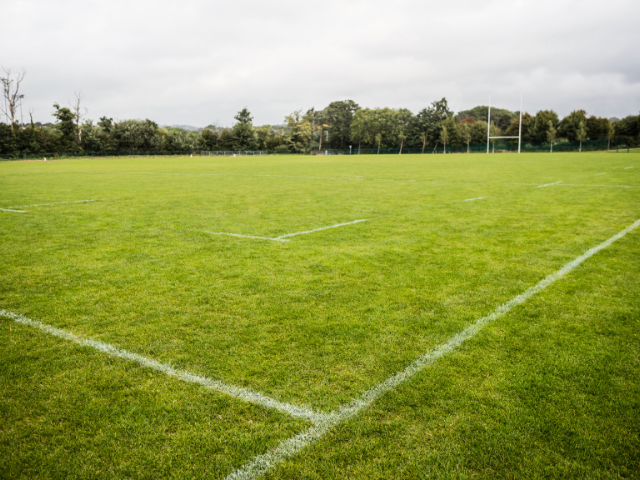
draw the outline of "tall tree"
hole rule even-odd
[[[587,138],[587,132],[586,125],[585,121],[581,121],[578,126],[576,133],[576,137],[580,144],[579,148],[579,152],[581,152],[582,142],[586,140]]]
[[[331,102],[324,110],[326,122],[329,126],[330,137],[329,144],[335,148],[345,148],[345,141],[349,140],[351,136],[351,125],[355,112],[361,107],[352,100],[341,101]]]
[[[614,123],[610,120],[608,120],[607,131],[608,146],[608,150],[610,150],[611,145],[611,141],[614,139],[615,135],[615,128]]]
[[[557,129],[556,129],[552,120],[548,120],[547,136],[547,140],[550,144],[550,153],[554,152],[553,151],[553,147],[555,140],[556,142]]]
[[[6,77],[0,77],[3,89],[3,105],[0,105],[0,111],[9,118],[11,134],[15,135],[14,126],[16,120],[17,110],[23,96],[20,93],[20,86],[26,74],[25,70],[13,77],[11,69],[3,68]]]
[[[81,103],[83,99],[82,92],[74,92],[75,98],[74,102],[70,104],[73,112],[74,110],[76,125],[76,140],[78,144],[81,144],[82,138],[82,132],[81,119],[87,114],[87,109],[82,107]]]
[[[285,118],[288,129],[286,141],[290,151],[299,152],[308,151],[308,146],[309,146],[312,134],[310,123],[303,117],[301,109],[292,113]]]
[[[586,112],[583,110],[577,110],[572,112],[567,116],[559,123],[558,130],[559,135],[563,138],[566,138],[571,141],[578,141],[578,129],[581,122],[586,124]]]
[[[78,145],[76,141],[76,133],[77,127],[75,122],[77,117],[75,115],[70,109],[65,107],[60,107],[58,103],[54,104],[55,111],[53,114],[57,121],[57,127],[61,134],[60,146],[63,150],[61,151],[72,152],[76,152],[78,149]]]
[[[446,126],[442,125],[441,128],[440,139],[443,144],[444,148],[443,153],[446,154],[446,145],[449,138],[448,132]]]
[[[253,119],[247,108],[244,108],[234,117],[237,122],[233,127],[233,131],[235,139],[234,144],[234,150],[257,150],[258,146],[258,143],[255,131],[252,124]]]
[[[448,118],[453,116],[453,112],[449,108],[446,98],[442,98],[441,100],[435,101],[428,107],[423,109],[419,113],[412,117],[407,127],[406,132],[408,138],[407,142],[408,146],[417,147],[423,143],[422,136],[426,132],[428,138],[434,145],[439,137],[441,130],[441,122]]]
[[[470,144],[472,139],[472,135],[471,128],[468,122],[463,124],[461,124],[462,130],[462,136],[467,146],[467,153],[470,153]]]

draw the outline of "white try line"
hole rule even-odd
[[[2,211],[16,213],[25,213],[25,211],[21,210],[8,209],[4,208],[0,208],[0,211]]]
[[[0,317],[4,317],[23,325],[35,328],[54,336],[59,337],[85,347],[89,347],[112,356],[128,360],[186,382],[197,384],[214,391],[269,409],[274,409],[292,416],[316,423],[324,421],[327,414],[319,413],[306,406],[296,406],[279,401],[248,389],[227,384],[218,380],[214,380],[179,369],[173,367],[169,364],[160,362],[113,346],[109,344],[75,335],[69,332],[25,317],[19,314],[0,309]]]
[[[633,166],[628,166],[630,167],[626,167],[623,169],[630,169],[635,167]]]
[[[486,197],[480,197],[472,198],[464,200],[465,202],[469,201],[473,201],[482,199],[489,198],[485,196]]]
[[[607,174],[607,172],[603,172],[605,173],[600,173],[595,175],[595,176],[599,176]]]
[[[558,181],[558,182],[546,184],[540,185],[538,185],[538,189],[539,188],[550,186],[557,185],[561,183],[562,183],[562,181]]]
[[[617,188],[640,188],[640,186],[636,185],[617,185],[595,184],[571,184],[563,183],[558,185],[562,187],[568,186],[571,187],[596,187]],[[520,185],[537,186],[536,184],[530,183],[509,183],[509,185]]]
[[[350,222],[342,223],[301,232],[292,233],[273,238],[269,237],[253,236],[222,232],[217,232],[203,231],[206,233],[213,235],[222,235],[245,238],[265,240],[273,241],[286,242],[290,242],[287,238],[300,235],[308,234],[324,230],[336,228],[368,221],[368,219],[361,219]]]
[[[14,207],[8,207],[11,208],[28,208],[33,207],[46,206],[64,204],[68,204],[85,203],[90,202],[101,201],[105,199],[89,199],[87,200],[70,201],[47,203],[30,205],[26,205]]]
[[[370,389],[353,401],[341,407],[307,430],[278,444],[276,448],[265,454],[257,456],[246,465],[227,476],[226,480],[248,480],[261,476],[289,457],[294,455],[320,439],[332,429],[357,415],[380,397],[413,377],[426,367],[452,352],[466,341],[478,334],[482,329],[566,275],[586,260],[640,226],[640,219],[631,225],[599,245],[591,249],[548,276],[537,284],[497,308],[491,313],[465,328],[445,343],[433,349],[417,359],[403,370]]]

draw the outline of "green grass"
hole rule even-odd
[[[99,201],[23,208],[27,213],[0,212],[0,308],[200,374],[295,404],[329,413],[408,365],[413,360],[640,218],[640,153],[571,153],[567,154],[198,158],[87,160],[0,163],[0,208],[90,199]],[[464,345],[266,475],[271,478],[640,478],[640,230],[636,230],[585,262],[572,273],[494,323]],[[221,478],[308,427],[309,423],[210,391],[0,318],[0,478]],[[212,235],[205,231],[272,237],[360,219],[367,222],[290,238],[288,243]]]

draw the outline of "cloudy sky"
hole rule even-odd
[[[35,121],[51,121],[52,103],[68,104],[77,90],[84,95],[89,118],[149,118],[161,124],[232,125],[234,113],[246,106],[254,114],[254,124],[283,123],[284,116],[296,109],[323,108],[331,101],[349,98],[366,107],[406,107],[415,112],[445,96],[455,112],[488,102],[489,94],[495,106],[517,110],[523,93],[525,111],[553,108],[562,116],[579,107],[599,116],[625,116],[640,111],[640,1],[615,0],[534,0],[455,0],[333,1],[306,2],[285,0],[185,1],[0,0],[0,16],[3,20],[0,65],[27,72],[22,88],[25,115],[32,109]]]

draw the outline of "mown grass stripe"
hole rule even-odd
[[[278,444],[274,450],[256,457],[243,467],[229,474],[225,480],[249,480],[261,476],[289,457],[294,455],[321,438],[333,428],[355,416],[381,396],[413,377],[426,367],[452,352],[466,341],[475,336],[485,327],[566,275],[586,260],[640,226],[640,219],[622,231],[568,263],[559,270],[551,274],[534,286],[500,306],[491,313],[468,326],[445,343],[433,349],[416,360],[403,370],[367,391],[357,399],[341,407],[307,430]]]
[[[112,356],[135,362],[143,366],[160,372],[183,381],[200,385],[204,387],[247,402],[259,405],[265,408],[277,410],[293,417],[304,419],[316,423],[326,420],[327,414],[318,413],[305,406],[296,406],[281,402],[248,389],[227,384],[223,382],[191,373],[185,370],[175,368],[169,364],[160,362],[113,346],[109,344],[94,340],[81,337],[67,331],[25,317],[19,314],[0,309],[0,317],[4,317],[23,325],[35,328],[49,334],[75,343],[79,345],[89,347]]]

